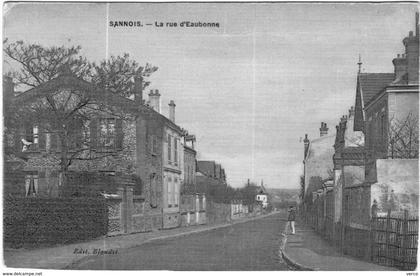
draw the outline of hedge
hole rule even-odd
[[[17,248],[20,247],[34,247],[58,244],[65,244],[92,239],[107,234],[108,230],[108,209],[104,198],[100,197],[88,198],[13,198],[9,197],[4,199],[3,226],[3,234],[5,246]]]

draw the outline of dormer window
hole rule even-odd
[[[111,150],[115,149],[116,139],[116,133],[115,129],[116,127],[116,122],[114,118],[107,118],[103,119],[99,119],[99,146],[103,149],[107,149]]]
[[[91,148],[95,150],[102,151],[108,151],[123,150],[123,145],[124,135],[122,127],[122,119],[116,118],[111,118],[93,118],[90,123],[90,139]]]

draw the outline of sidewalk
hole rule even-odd
[[[342,256],[338,250],[334,247],[329,245],[326,241],[313,230],[309,228],[297,225],[295,235],[285,235],[281,246],[281,253],[284,260],[291,266],[298,270],[334,271],[395,271],[395,268],[382,266],[356,259],[349,256]]]
[[[95,249],[108,250],[106,249],[119,250],[135,247],[151,241],[197,233],[207,231],[253,220],[276,214],[276,211],[272,213],[255,217],[245,218],[228,223],[216,225],[202,225],[178,228],[166,230],[159,230],[150,232],[99,238],[91,241],[66,245],[62,245],[54,247],[30,250],[26,249],[4,249],[3,255],[4,265],[8,267],[19,268],[59,269],[69,268],[72,264],[76,263],[85,257],[92,256],[91,254],[83,254],[75,253],[75,249],[79,249],[79,252],[87,249],[89,253]]]

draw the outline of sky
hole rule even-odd
[[[299,175],[303,174],[303,138],[306,132],[311,140],[319,137],[320,122],[328,123],[330,135],[334,133],[340,117],[354,104],[358,58],[361,54],[363,72],[393,72],[392,59],[405,50],[402,41],[415,26],[415,12],[419,10],[415,3],[231,3],[29,3],[13,4],[7,3],[3,8],[3,36],[10,41],[22,40],[47,46],[81,45],[81,54],[93,62],[126,53],[141,64],[151,63],[160,69],[150,77],[151,89],[160,89],[163,114],[168,115],[168,102],[173,99],[176,104],[176,123],[197,137],[198,160],[215,160],[225,168],[229,184],[234,187],[242,187],[248,178],[258,183],[263,179],[265,186],[273,188],[299,188]],[[184,22],[219,22],[219,28],[156,27],[144,24],[159,22]],[[109,27],[109,21],[141,21],[144,27]],[[4,70],[10,70],[10,64],[5,64]]]

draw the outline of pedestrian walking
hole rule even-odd
[[[295,227],[296,211],[294,206],[289,206],[288,213],[288,229],[291,229],[293,236],[295,233]]]

